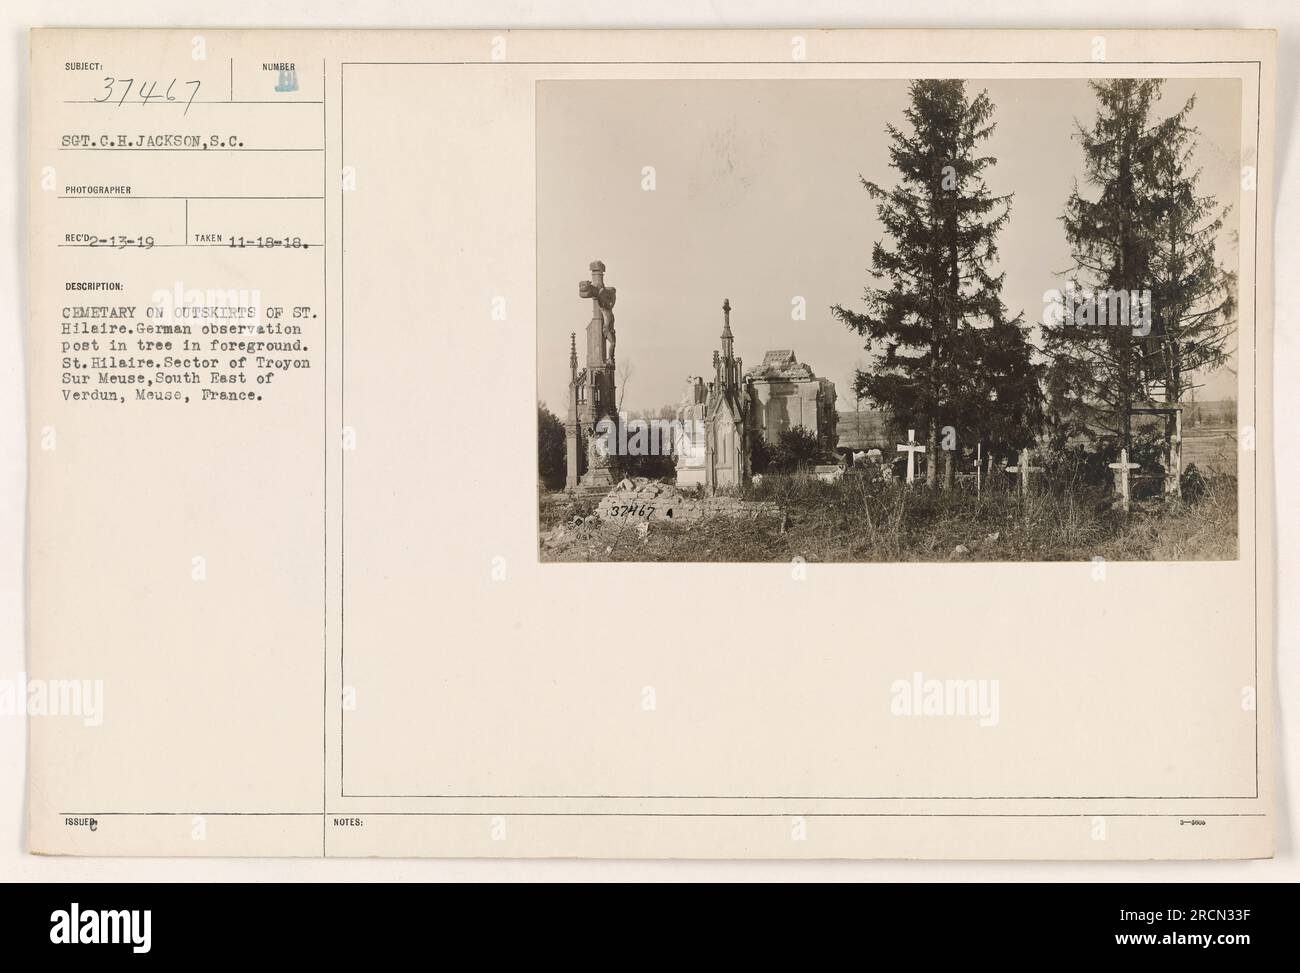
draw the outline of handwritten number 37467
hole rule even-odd
[[[93,100],[97,103],[111,102],[116,96],[116,105],[120,108],[135,91],[133,103],[148,104],[152,102],[179,102],[178,94],[184,95],[184,87],[190,88],[183,115],[187,114],[188,110],[200,88],[202,82],[195,80],[182,82],[177,79],[171,79],[164,90],[159,90],[159,81],[140,81],[138,86],[135,79],[121,79],[105,76],[103,96]]]

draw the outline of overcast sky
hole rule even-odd
[[[907,81],[557,81],[538,84],[539,225],[538,298],[539,398],[563,417],[568,374],[568,334],[577,330],[580,348],[591,305],[577,296],[577,284],[597,257],[607,264],[606,284],[616,287],[619,368],[630,367],[624,409],[653,409],[680,399],[686,375],[709,374],[722,323],[721,303],[730,298],[736,352],[750,368],[770,349],[793,348],[800,359],[836,383],[840,410],[851,410],[853,367],[869,360],[861,339],[831,316],[835,302],[861,310],[872,245],[882,236],[875,209],[858,175],[891,187],[896,175],[888,163],[886,123],[902,124]],[[999,240],[1004,300],[1011,316],[1022,309],[1030,322],[1041,319],[1044,291],[1060,286],[1071,261],[1059,216],[1076,179],[1082,182],[1082,150],[1072,135],[1077,119],[1090,126],[1096,100],[1083,80],[967,81],[968,95],[986,88],[995,106],[996,129],[982,151],[999,159],[985,174],[993,193],[1015,192],[1011,221]],[[1197,160],[1203,171],[1201,190],[1234,207],[1220,242],[1221,261],[1235,271],[1240,159],[1239,83],[1234,79],[1169,80],[1156,111],[1165,115],[1196,94],[1191,120],[1201,131]],[[1235,376],[1224,369],[1207,378],[1200,399],[1236,397]],[[807,320],[791,320],[793,298],[806,299]],[[655,191],[642,190],[642,169],[654,166]]]

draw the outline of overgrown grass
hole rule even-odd
[[[1237,484],[1234,476],[1214,476],[1198,502],[1151,500],[1136,502],[1128,515],[1117,509],[1109,492],[1093,487],[1041,491],[1022,498],[1016,491],[995,487],[978,494],[966,484],[951,491],[935,491],[851,475],[834,484],[801,475],[770,475],[744,493],[746,498],[776,503],[784,515],[734,519],[714,518],[693,524],[653,524],[647,536],[638,536],[633,525],[599,525],[570,531],[550,542],[544,536],[554,527],[590,512],[590,501],[566,501],[562,495],[544,495],[542,504],[543,560],[694,561],[789,561],[795,557],[822,562],[994,561],[1129,560],[1217,560],[1237,557]]]

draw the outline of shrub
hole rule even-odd
[[[1209,482],[1194,463],[1190,463],[1183,471],[1180,478],[1180,486],[1182,498],[1189,503],[1197,503],[1204,498],[1209,487]]]
[[[831,453],[817,437],[814,433],[801,426],[784,430],[780,435],[778,443],[772,449],[768,468],[783,472],[792,472],[832,461]]]
[[[675,480],[676,474],[675,456],[670,453],[635,455],[629,454],[615,457],[612,464],[619,477],[641,477],[671,481]]]
[[[1109,464],[1119,460],[1119,447],[1114,440],[1088,439],[1073,439],[1038,449],[1035,462],[1045,468],[1048,480],[1057,489],[1074,489],[1085,486],[1108,488],[1114,483],[1114,473]],[[1165,440],[1159,432],[1140,430],[1132,433],[1129,459],[1140,468],[1131,472],[1135,477],[1131,488],[1134,497],[1157,495],[1163,492],[1163,480],[1165,469]]]
[[[564,486],[566,477],[566,453],[565,430],[563,422],[543,404],[538,403],[538,477],[547,489],[558,490]]]
[[[764,474],[772,470],[772,450],[761,434],[755,432],[751,448],[751,469],[753,473]]]

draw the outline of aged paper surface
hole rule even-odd
[[[1245,858],[1272,854],[1273,561],[1271,383],[1274,35],[1265,32],[1063,31],[431,32],[38,30],[31,35],[30,668],[18,698],[31,711],[30,849],[39,853],[94,855],[1095,858]],[[995,465],[963,439],[950,486],[1006,523],[936,544],[883,531],[872,504],[950,503],[926,428],[871,427],[854,399],[854,375],[882,370],[830,307],[862,315],[874,244],[886,236],[859,178],[889,190],[899,182],[885,125],[904,129],[911,81],[961,79],[994,103],[990,192],[1017,195],[990,268],[1026,335],[1072,270],[1061,214],[1089,180],[1072,120],[1091,130],[1099,101],[1087,80],[1163,78],[1162,118],[1193,98],[1199,192],[1213,196],[1214,269],[1228,286],[1222,352],[1177,399],[1182,455],[1209,472],[1206,488],[1139,453],[1097,457],[1117,471],[1098,533],[1048,551],[1037,512],[1088,506],[1061,478],[1043,430],[1021,443],[1003,435]],[[592,445],[600,416],[675,403],[686,376],[701,376],[670,417],[704,423],[700,451],[620,488]],[[821,462],[758,473],[753,458],[795,426],[821,436]],[[833,502],[859,483],[869,522],[818,520],[782,483]],[[564,427],[568,483],[547,488],[543,403]],[[1226,488],[1228,525],[1206,519]]]

